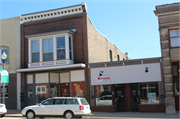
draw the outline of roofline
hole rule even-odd
[[[125,60],[118,61],[108,62],[92,63],[88,64],[89,65],[96,65],[107,64],[111,64],[122,63],[122,62],[126,63],[131,62],[144,61],[156,60],[160,60],[163,58],[161,57],[155,57],[153,58],[149,58],[139,59]]]
[[[60,10],[61,9],[73,7],[83,5],[81,4],[77,5],[75,5],[61,8],[54,9],[41,11],[40,12],[36,12],[20,15],[23,16],[34,14],[41,13],[49,11]]]

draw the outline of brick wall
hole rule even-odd
[[[99,32],[95,29],[89,18],[87,19],[88,29],[88,39],[89,55],[89,63],[106,62],[110,61],[109,49],[110,50],[112,51],[112,55],[113,57],[112,56],[113,61],[117,61],[117,55],[119,55],[120,59],[121,60],[126,59],[126,55],[121,51],[113,44]]]

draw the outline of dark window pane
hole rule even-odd
[[[78,103],[77,99],[66,99],[66,104],[78,104]]]
[[[54,105],[60,105],[65,104],[65,99],[56,99],[54,103]]]
[[[69,55],[70,59],[72,59],[72,55],[71,51],[69,51]]]
[[[51,53],[43,53],[43,61],[52,61],[53,59],[53,52]]]
[[[69,50],[71,50],[71,37],[69,37]]]
[[[51,100],[49,100],[42,102],[42,105],[52,105],[53,103],[53,99]]]
[[[112,58],[112,51],[111,50],[109,51],[110,55],[110,61],[114,60]]]
[[[39,52],[34,52],[36,53],[32,53],[32,62],[39,62]]]
[[[58,37],[57,40],[57,49],[61,48],[65,48],[65,37]]]
[[[88,105],[90,104],[86,101],[87,100],[83,98],[81,99],[80,100],[83,106],[84,105]]]
[[[63,59],[65,59],[65,49],[60,49],[62,50],[57,50],[57,58],[58,60]]]

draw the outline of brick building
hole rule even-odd
[[[180,11],[180,3],[175,3],[171,4],[167,4],[158,6],[156,6],[156,10],[154,12],[157,17],[158,17],[159,29],[160,36],[161,50],[162,58],[163,62],[163,66],[165,93],[165,103],[166,113],[175,113],[176,110],[179,110],[179,72],[180,48],[180,29],[179,25]]]
[[[83,4],[68,7],[45,11],[22,15],[23,22],[21,25],[21,68],[17,70],[21,75],[21,109],[25,106],[35,104],[49,97],[60,96],[81,96],[86,98],[89,103],[90,101],[90,78],[88,65],[89,63],[102,62],[124,60],[128,60],[128,57],[123,53],[114,45],[100,33],[95,29],[93,25],[88,16],[87,12],[86,3],[81,3]]]

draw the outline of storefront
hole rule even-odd
[[[120,111],[128,111],[151,112],[163,112],[165,111],[164,100],[164,94],[162,74],[161,68],[161,59],[159,58],[155,58],[153,59],[149,59],[133,60],[117,62],[102,63],[90,64],[91,84],[91,106],[93,111],[105,111],[109,112]]]
[[[24,94],[25,98],[24,103],[25,101],[25,106],[31,105],[38,104],[42,101],[48,98],[57,97],[71,97],[75,96],[80,97],[85,97],[85,76],[84,69],[82,69],[86,66],[83,64],[82,64],[78,66],[80,68],[72,69],[66,69],[66,67],[63,71],[62,69],[56,70],[50,70],[51,67],[49,67],[49,70],[46,68],[47,71],[41,72],[43,71],[37,72],[35,73],[32,69],[28,69],[26,70],[29,70],[24,73],[25,75],[25,83],[24,81],[25,88],[25,92]],[[78,64],[73,64],[70,66],[74,66]],[[62,68],[64,66],[59,66],[59,68]],[[18,70],[19,72],[21,71],[22,73],[22,70]],[[22,69],[25,71],[26,69]],[[34,72],[30,72],[30,70],[32,71]],[[57,65],[56,68],[58,67]]]

